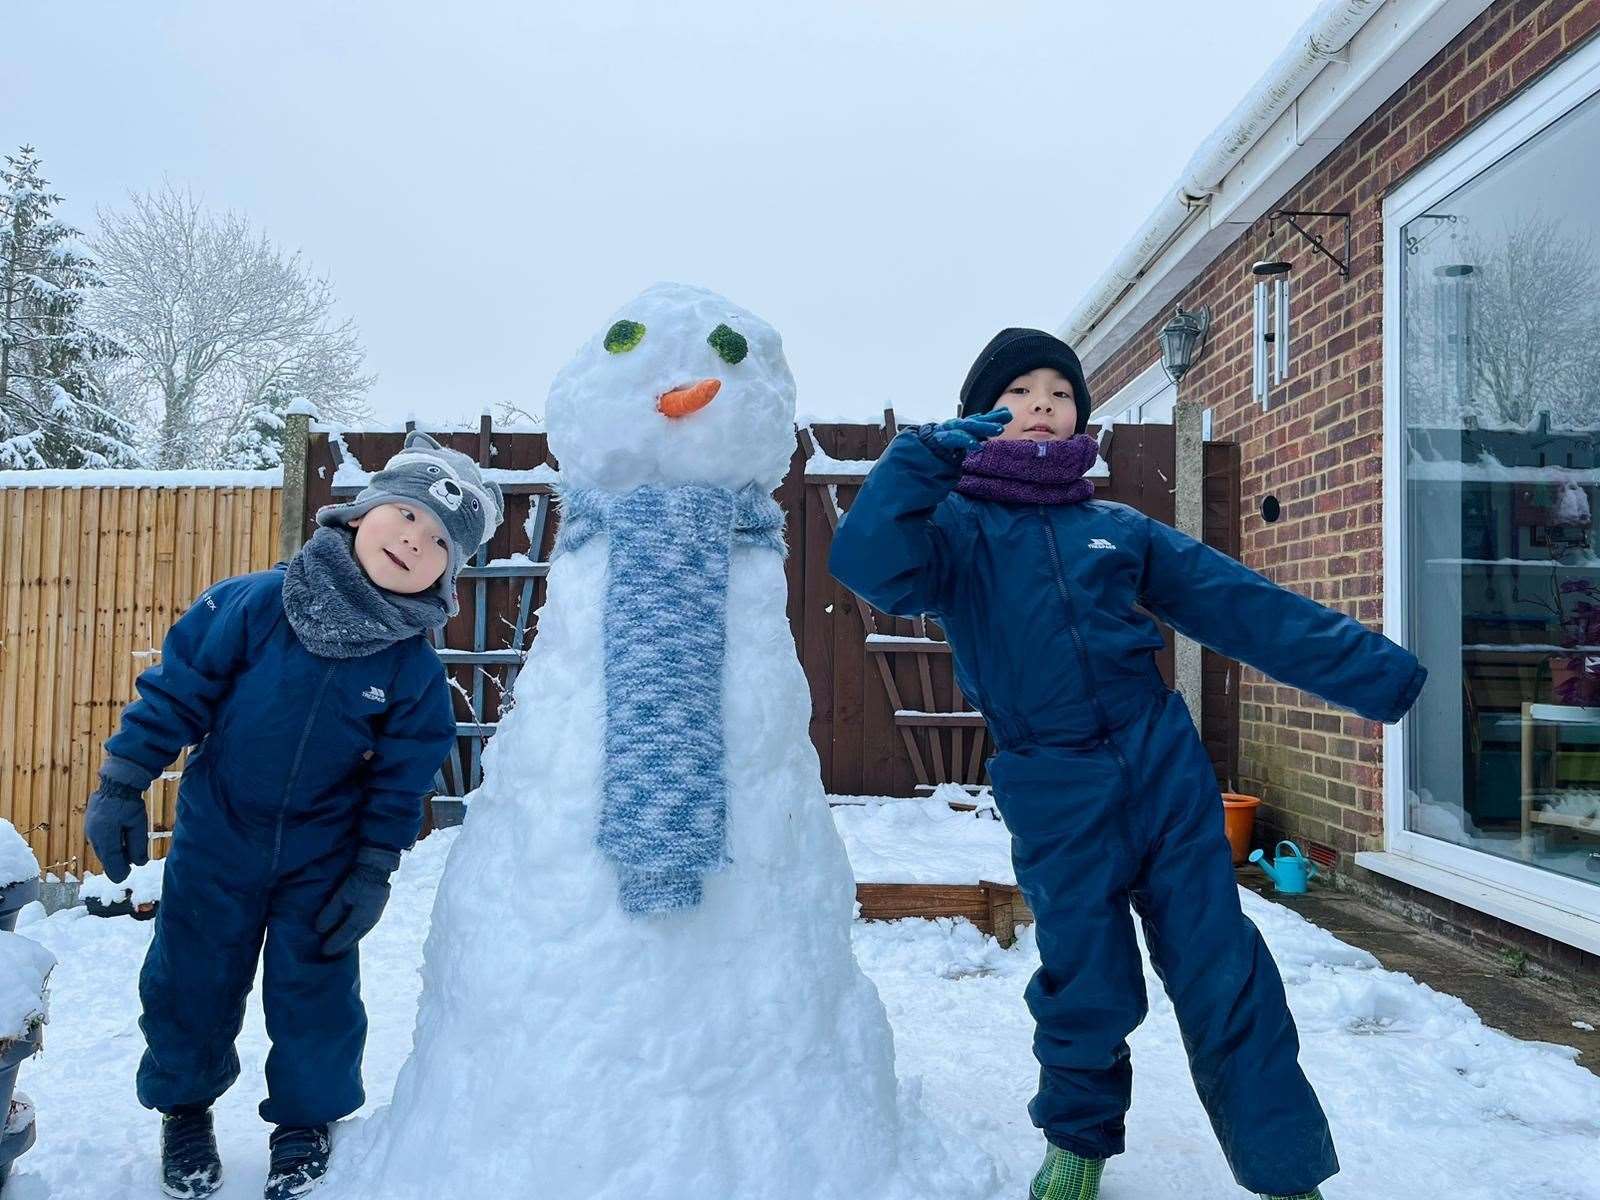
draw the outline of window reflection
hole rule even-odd
[[[1406,527],[1403,541],[1411,643],[1431,673],[1408,732],[1406,825],[1411,831],[1600,884],[1600,570],[1593,520],[1600,483],[1595,434],[1600,427],[1600,209],[1600,107],[1591,99],[1402,229],[1401,390]]]

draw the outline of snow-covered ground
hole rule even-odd
[[[1015,883],[1010,856],[1010,834],[991,808],[979,813],[952,810],[945,799],[972,800],[958,789],[949,787],[926,799],[861,797],[835,804],[832,812],[858,882],[971,884],[981,881]]]
[[[1561,1048],[1520,1042],[1485,1028],[1464,1004],[1390,971],[1284,908],[1245,892],[1244,901],[1281,965],[1304,1044],[1302,1059],[1330,1114],[1345,1171],[1325,1189],[1329,1199],[1600,1200],[1600,1082]],[[156,1119],[133,1099],[132,1080],[142,1043],[137,1026],[137,972],[153,927],[130,920],[89,918],[80,908],[42,919],[36,906],[18,928],[57,956],[45,1053],[23,1066],[19,1083],[38,1105],[39,1145],[18,1162],[7,1200],[155,1198]],[[969,1131],[999,1162],[1003,1182],[995,1200],[1018,1200],[1042,1147],[1024,1112],[1036,1073],[1021,990],[1038,961],[1029,930],[1007,951],[963,923],[904,921],[855,926],[856,954],[882,996],[895,1030],[899,1072],[922,1078],[925,1106],[934,1118]],[[1133,1038],[1135,1085],[1128,1153],[1110,1164],[1103,1187],[1104,1200],[1234,1200],[1243,1195],[1232,1183],[1189,1082],[1172,1010],[1148,971],[1152,1014]],[[405,860],[385,919],[363,946],[363,990],[372,1020],[365,1068],[371,1108],[386,1100],[409,1048],[420,982],[417,974],[434,891],[453,834],[432,836]],[[993,877],[993,823],[967,815],[954,822],[925,804],[900,809],[835,809],[863,879],[917,869],[914,855],[897,869],[890,852],[898,838]],[[239,1046],[244,1076],[218,1106],[218,1131],[228,1176],[224,1198],[258,1197],[265,1172],[266,1128],[255,1115],[267,1046],[259,1004],[253,997]],[[944,842],[975,833],[983,848]],[[641,1131],[640,1154],[649,1153],[648,1131]]]

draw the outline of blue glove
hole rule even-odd
[[[999,434],[1013,418],[1009,408],[1002,407],[969,417],[959,417],[940,423],[922,426],[918,433],[932,450],[947,461],[957,465],[985,441]]]
[[[355,864],[316,918],[315,931],[323,936],[321,951],[326,957],[335,958],[348,952],[377,925],[390,894],[389,877],[399,867],[399,852],[364,845],[357,853]]]
[[[149,843],[148,820],[142,792],[127,784],[102,776],[99,787],[89,798],[85,818],[85,832],[111,881],[120,884],[128,877],[132,865],[141,865],[149,861]]]

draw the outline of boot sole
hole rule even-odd
[[[174,1200],[201,1200],[212,1195],[222,1187],[222,1180],[220,1173],[215,1183],[197,1187],[191,1187],[184,1190],[176,1190],[163,1180],[160,1185],[160,1189],[165,1196],[170,1197]]]

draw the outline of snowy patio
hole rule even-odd
[[[1302,1059],[1331,1117],[1345,1170],[1326,1190],[1330,1200],[1378,1197],[1600,1200],[1600,1079],[1573,1063],[1569,1049],[1519,1041],[1485,1027],[1465,1004],[1384,969],[1367,952],[1345,945],[1288,909],[1244,892],[1245,909],[1262,930],[1282,970],[1304,1046]],[[80,907],[45,918],[32,909],[18,928],[57,955],[45,1054],[25,1065],[19,1083],[38,1105],[39,1145],[19,1161],[6,1195],[17,1200],[67,1196],[98,1200],[156,1197],[156,1121],[133,1099],[132,1078],[140,1050],[136,980],[151,924],[90,918]],[[1019,1200],[1041,1148],[1024,1110],[1036,1074],[1022,989],[1037,962],[1030,929],[1007,951],[962,922],[912,921],[855,925],[855,949],[892,1017],[900,1075],[922,1077],[926,1107],[940,1120],[969,1132],[995,1159],[1001,1176],[995,1200]],[[1190,1085],[1171,1009],[1147,968],[1152,1014],[1133,1037],[1135,1084],[1128,1153],[1111,1163],[1102,1189],[1105,1200],[1220,1200],[1244,1195],[1232,1182]],[[372,1021],[365,1065],[370,1109],[385,1101],[409,1049],[420,983],[418,972],[434,892],[454,834],[433,835],[406,858],[385,919],[363,947],[363,990]],[[949,812],[936,800],[836,808],[859,877],[879,882],[964,873],[1007,879],[1003,831],[996,822]],[[218,1134],[228,1174],[222,1197],[258,1197],[265,1174],[266,1130],[255,1114],[267,1046],[259,1004],[253,999],[239,1048],[245,1075],[218,1107]]]

